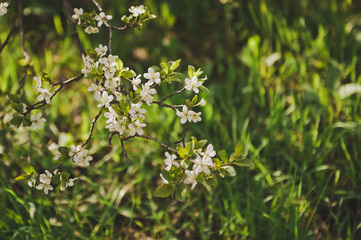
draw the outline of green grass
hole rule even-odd
[[[196,125],[190,124],[188,133],[212,142],[217,150],[225,149],[230,153],[239,140],[242,144],[245,152],[254,165],[251,169],[237,167],[237,177],[218,180],[219,184],[211,193],[199,186],[189,192],[184,203],[177,202],[174,198],[161,199],[153,197],[152,193],[160,182],[159,174],[163,160],[163,152],[157,144],[147,141],[129,141],[125,144],[132,162],[129,166],[121,154],[120,142],[114,138],[112,148],[107,145],[108,134],[104,129],[104,118],[100,120],[89,148],[94,157],[90,168],[73,171],[80,179],[72,190],[66,192],[54,191],[48,196],[13,179],[22,172],[18,165],[30,156],[39,171],[55,166],[46,147],[50,142],[77,143],[86,139],[91,120],[97,113],[92,98],[86,93],[87,81],[72,84],[72,89],[55,98],[51,105],[43,110],[48,117],[46,131],[32,132],[14,132],[3,119],[10,110],[5,94],[16,91],[22,71],[18,63],[21,56],[19,36],[0,55],[0,170],[0,239],[148,239],[303,239],[361,239],[360,149],[361,119],[360,94],[345,95],[341,87],[351,83],[361,84],[359,59],[361,47],[360,3],[356,1],[335,1],[284,0],[276,2],[263,0],[251,1],[144,1],[159,18],[139,31],[131,31],[114,35],[114,50],[126,64],[140,72],[165,59],[173,60],[181,58],[184,72],[188,63],[203,68],[209,79],[206,85],[211,91],[204,96],[209,101],[202,114],[202,122]],[[81,68],[69,27],[63,24],[63,33],[57,22],[64,15],[55,4],[49,9],[41,7],[27,18],[41,22],[38,29],[28,32],[28,49],[31,54],[35,73],[47,72],[53,78],[62,80],[76,75]],[[155,134],[167,143],[181,135],[181,126],[172,111],[149,110],[149,134]],[[104,0],[106,9],[118,20],[133,2],[126,0],[123,6]],[[31,85],[33,75],[29,74],[26,80],[26,91],[29,102],[36,101]],[[89,47],[105,42],[101,36],[86,40],[84,36],[85,45]],[[143,48],[147,54],[147,60],[138,59],[133,53],[133,48]],[[9,27],[0,24],[0,40],[5,39]],[[164,87],[160,92],[164,95],[171,90]],[[53,30],[54,22],[58,24],[57,31]],[[179,102],[182,98],[174,98],[174,102]]]

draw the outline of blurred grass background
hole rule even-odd
[[[156,143],[140,140],[127,142],[126,147],[132,161],[130,165],[122,158],[119,141],[114,139],[112,149],[107,144],[108,135],[104,128],[104,118],[98,123],[89,148],[95,159],[87,169],[75,169],[74,175],[80,178],[73,190],[65,192],[55,191],[48,196],[13,180],[21,171],[19,164],[30,156],[38,171],[51,168],[56,165],[46,148],[52,141],[64,145],[77,144],[86,139],[91,121],[97,112],[92,97],[87,92],[87,80],[75,83],[52,101],[52,105],[41,110],[48,119],[44,131],[15,131],[9,128],[6,117],[10,110],[5,94],[16,92],[22,74],[20,40],[16,36],[0,55],[0,160],[0,239],[361,239],[361,177],[360,116],[361,110],[360,99],[361,2],[353,0],[281,0],[277,1],[255,0],[164,1],[160,0],[128,1],[102,1],[103,10],[114,16],[112,22],[116,25],[131,5],[145,4],[157,15],[156,19],[144,25],[143,29],[114,34],[113,53],[118,55],[126,65],[140,73],[161,61],[182,59],[181,67],[185,73],[188,63],[202,68],[208,76],[207,85],[211,92],[204,95],[209,102],[203,110],[201,124],[189,125],[189,133],[200,139],[208,139],[218,150],[225,149],[230,153],[238,141],[242,143],[249,159],[256,163],[253,169],[238,168],[237,177],[221,180],[215,191],[209,192],[198,186],[189,194],[185,203],[181,203],[172,198],[163,199],[153,198],[152,193],[159,182],[159,172],[163,159],[163,151]],[[35,75],[47,72],[53,79],[64,80],[76,75],[83,66],[64,16],[60,1],[42,1],[24,2],[26,48],[30,52]],[[180,122],[172,112],[148,108],[148,134],[157,136],[165,142],[172,142],[181,135]],[[103,28],[98,36],[87,36],[80,30],[80,36],[86,48],[107,44],[107,32]],[[0,19],[0,38],[3,42],[9,30],[13,10],[10,6],[8,14]],[[25,92],[30,103],[34,102],[36,93],[32,88],[32,72],[26,79]],[[90,1],[72,1],[73,6],[91,10]],[[177,88],[163,86],[159,94],[164,95]],[[180,97],[174,99],[174,104],[183,101]]]

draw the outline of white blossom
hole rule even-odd
[[[197,112],[191,111],[189,111],[189,113],[191,116],[191,121],[196,122],[194,123],[201,121],[201,116],[200,118],[201,112],[195,113]]]
[[[89,166],[89,161],[92,161],[93,159],[93,157],[88,155],[88,150],[83,150],[74,155],[74,159],[73,157],[75,163],[77,163],[81,165]]]
[[[128,127],[131,130],[130,135],[130,136],[134,136],[135,134],[142,135],[143,135],[144,132],[142,128],[146,126],[146,124],[144,123],[142,123],[138,120],[136,120],[136,121],[129,124]]]
[[[118,86],[118,82],[120,81],[120,78],[111,76],[109,77],[105,80],[104,87],[108,89],[115,88]],[[113,73],[112,75],[114,75]]]
[[[108,108],[110,106],[110,102],[113,100],[114,96],[112,95],[108,95],[108,92],[104,91],[103,90],[102,94],[98,93],[98,95],[96,92],[95,97],[95,99],[100,102],[97,106],[98,107],[102,107],[104,106]]]
[[[129,12],[133,14],[134,17],[138,17],[137,16],[142,14],[145,13],[145,10],[143,5],[139,5],[141,6],[135,6],[137,7],[132,6],[129,8]]]
[[[80,152],[82,147],[81,146],[81,145],[76,146],[76,148],[73,144],[72,146],[71,144],[70,149],[69,153],[68,153],[70,157],[71,157]]]
[[[27,111],[27,107],[26,104],[22,103],[22,112],[24,115]]]
[[[32,124],[30,127],[31,128],[36,128],[41,129],[44,127],[40,124],[46,122],[46,119],[45,118],[41,118],[42,113],[41,115],[40,111],[35,117],[35,115],[31,115],[30,120],[31,118]]]
[[[140,80],[141,75],[140,74],[138,75],[131,80],[133,87],[134,91],[137,91],[138,89],[139,84],[141,83],[141,78]]]
[[[50,152],[51,151],[52,152],[54,156],[53,160],[58,160],[61,156],[61,154],[58,149],[60,147],[57,144],[53,143],[51,144],[50,144],[48,148]]]
[[[165,152],[166,160],[165,158],[164,162],[167,167],[166,166],[165,170],[170,171],[173,165],[177,167],[181,166],[178,164],[180,163],[173,161],[177,158],[176,155],[172,154],[172,155],[167,152]]]
[[[156,93],[156,90],[149,87],[151,86],[147,83],[144,85],[142,85],[142,90],[140,92],[140,96],[141,96],[143,101],[145,101],[150,107],[150,103],[152,103],[154,98],[152,95]]]
[[[144,78],[148,79],[149,81],[148,80],[147,84],[152,85],[154,83],[158,84],[161,83],[160,74],[159,72],[155,72],[153,68],[148,68],[148,73],[146,73],[144,74]]]
[[[214,149],[212,144],[209,144],[207,147],[206,151],[204,153],[200,153],[203,155],[203,159],[202,160],[203,164],[210,166],[213,164],[212,157],[214,157],[216,155],[216,151]]]
[[[52,174],[47,170],[45,170],[45,174],[40,174],[39,179],[39,181],[42,183],[35,187],[39,190],[44,189],[44,193],[47,194],[49,190],[53,190],[53,187],[49,184],[51,184]]]
[[[197,105],[201,106],[205,106],[206,105],[206,101],[203,97]]]
[[[33,88],[38,89],[39,87],[40,89],[42,84],[42,80],[41,76],[37,77],[34,77],[33,79],[35,82],[35,84]]]
[[[177,111],[176,115],[180,117],[181,117],[181,124],[185,124],[188,121],[192,121],[192,117],[194,112],[193,111],[188,109],[184,104],[183,107],[182,112]]]
[[[135,119],[136,118],[140,118],[145,119],[144,115],[142,115],[146,113],[146,110],[141,108],[142,104],[142,102],[137,102],[139,103],[135,104],[132,103],[130,108],[129,113],[131,117],[131,118]]]
[[[111,132],[117,132],[120,134],[118,135],[123,135],[124,129],[123,122],[122,120],[118,120],[114,123],[109,123],[105,128],[109,130]]]
[[[107,46],[104,45],[104,46],[101,44],[99,44],[98,48],[95,48],[95,50],[100,57],[106,54],[108,50]]]
[[[189,90],[193,90],[196,94],[197,93],[199,92],[198,87],[199,87],[203,84],[202,83],[201,81],[198,81],[198,77],[197,76],[193,76],[191,79],[187,78],[188,79],[185,79],[186,84],[185,89]]]
[[[90,70],[91,72],[91,68],[94,63],[94,59],[90,58],[90,56],[88,56],[82,55],[83,62],[85,67],[80,71],[84,74],[87,74]]]
[[[203,158],[201,158],[198,154],[195,160],[194,158],[194,161],[193,170],[197,175],[202,172],[203,172],[208,175],[209,173],[210,175],[210,171],[207,164],[205,164],[203,160],[205,159]]]
[[[65,188],[66,186],[66,188],[74,186],[74,181],[78,179],[76,176],[75,178],[69,179],[67,180]]]
[[[96,83],[91,83],[91,84],[88,88],[87,90],[90,91],[95,91],[96,94],[98,92],[100,95],[100,92],[104,91],[104,87],[99,84],[100,85],[94,84]]]
[[[185,184],[192,184],[191,189],[193,190],[196,185],[197,185],[197,181],[196,180],[197,174],[192,170],[193,171],[185,170],[186,178],[184,181]]]
[[[108,22],[107,21],[112,19],[112,16],[110,15],[105,15],[105,13],[104,12],[100,12],[98,16],[97,14],[94,18],[94,20],[98,21],[98,22],[97,26],[100,27],[101,27],[104,22]]]
[[[168,180],[166,180],[163,176],[161,172],[160,175],[160,176],[163,182],[163,184],[169,184]]]
[[[74,15],[72,15],[72,19],[75,21],[78,20],[78,25],[82,24],[81,23],[81,19],[80,17],[84,12],[82,8],[77,9],[79,8],[74,8]]]
[[[7,8],[9,4],[6,2],[2,2],[4,3],[0,3],[0,16],[5,15],[7,12]]]
[[[97,27],[87,26],[89,27],[85,28],[85,32],[88,34],[94,34],[99,32],[99,29]]]
[[[109,112],[104,113],[104,115],[107,119],[106,123],[108,124],[111,123],[115,124],[117,120],[118,115],[114,110],[112,107],[110,107],[108,108]]]
[[[51,94],[47,88],[41,89],[43,88],[39,88],[36,90],[40,93],[38,97],[37,96],[37,100],[39,100],[40,101],[45,99],[46,103],[49,104],[51,99],[52,94]]]

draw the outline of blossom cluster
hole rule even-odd
[[[85,28],[84,31],[88,34],[94,34],[99,33],[99,29],[103,24],[109,27],[109,21],[113,19],[113,15],[107,15],[103,12],[99,12],[99,14],[95,12],[87,13],[81,8],[74,8],[74,13],[71,18],[79,25],[83,26]],[[130,16],[123,15],[122,19],[126,24],[134,26],[141,26],[141,23],[150,19],[156,18],[155,14],[151,14],[147,8],[142,5],[138,6],[132,6],[129,8]],[[131,24],[130,19],[135,19]]]

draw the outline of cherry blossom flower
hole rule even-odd
[[[93,157],[88,155],[88,150],[83,150],[74,155],[74,159],[73,157],[75,163],[77,163],[81,165],[89,166],[89,161],[92,161],[93,159]]]
[[[201,81],[198,81],[198,77],[197,76],[193,76],[191,79],[187,78],[188,79],[185,79],[186,84],[185,89],[188,90],[192,90],[196,93],[198,93],[199,92],[198,87],[199,87],[203,84],[202,83]]]
[[[74,186],[74,181],[78,179],[76,176],[75,178],[69,179],[67,180],[65,188],[66,186],[66,188]]]
[[[189,109],[184,105],[183,106],[182,112],[177,111],[176,115],[180,117],[181,117],[181,124],[185,124],[188,121],[192,121],[193,113],[195,113],[191,110],[187,110]]]
[[[142,123],[138,120],[136,120],[136,121],[129,124],[128,127],[131,130],[130,135],[130,136],[134,136],[135,134],[142,135],[143,135],[144,132],[142,128],[146,126],[146,124],[144,123]]]
[[[82,147],[81,146],[81,145],[76,146],[76,148],[73,144],[72,146],[71,144],[70,149],[69,153],[68,153],[70,157],[71,157],[80,152]]]
[[[155,72],[153,68],[148,68],[148,73],[146,73],[142,76],[145,76],[143,77],[150,80],[147,83],[147,84],[152,85],[154,83],[158,84],[161,83],[160,74],[159,72]]]
[[[166,180],[163,176],[161,172],[160,175],[160,176],[162,180],[163,184],[169,184],[168,180]]]
[[[39,190],[44,189],[44,193],[47,194],[49,190],[53,190],[53,187],[50,185],[51,183],[52,174],[47,170],[45,170],[45,174],[41,174],[39,178],[39,181],[42,183],[35,187]]]
[[[39,100],[40,101],[45,99],[46,103],[49,104],[51,99],[52,94],[51,94],[47,88],[41,89],[43,88],[39,88],[36,90],[40,93],[38,97],[37,96],[37,100]]]
[[[173,161],[177,158],[176,155],[172,154],[171,156],[168,152],[165,152],[166,160],[165,158],[164,162],[167,167],[166,166],[165,170],[170,171],[173,165],[177,167],[181,166],[178,164],[180,163]]]
[[[97,14],[94,18],[94,20],[98,21],[98,22],[97,26],[100,27],[101,27],[104,22],[108,22],[107,21],[112,19],[112,16],[110,15],[105,15],[105,13],[104,12],[100,12],[98,16]]]
[[[197,185],[197,181],[196,180],[197,174],[192,170],[193,171],[185,170],[186,178],[184,181],[185,184],[192,184],[191,189],[193,190],[196,185]]]
[[[104,46],[101,44],[99,44],[98,48],[95,48],[95,50],[100,57],[106,54],[108,50],[107,46],[104,45]]]
[[[74,8],[74,15],[72,15],[72,18],[74,21],[78,20],[78,23],[76,24],[80,25],[81,23],[81,19],[80,17],[84,12],[82,8],[77,9],[79,8]]]
[[[134,91],[137,91],[138,89],[139,84],[141,83],[141,78],[140,80],[141,75],[140,74],[138,75],[131,80],[133,87]]]
[[[117,132],[120,134],[118,135],[123,135],[124,129],[123,122],[122,120],[118,120],[114,123],[109,123],[105,128],[109,130],[111,132]]]
[[[210,174],[210,171],[208,167],[203,161],[204,158],[201,158],[198,154],[195,160],[194,158],[194,160],[193,171],[198,175],[199,173],[204,172],[206,174]]]
[[[136,118],[140,118],[145,119],[144,115],[142,115],[146,113],[146,110],[141,108],[142,104],[142,102],[138,102],[137,104],[133,104],[132,102],[131,107],[131,109],[130,107],[129,113],[131,117],[131,118],[135,119]]]
[[[206,105],[206,101],[203,97],[197,105],[200,106],[205,106]]]
[[[27,107],[26,104],[22,103],[22,112],[24,115],[27,111]]]
[[[53,143],[51,144],[50,144],[48,148],[50,152],[51,151],[52,152],[54,156],[53,160],[58,160],[61,156],[61,154],[58,149],[60,147],[57,144]]]
[[[87,56],[82,55],[83,62],[85,67],[80,71],[84,74],[87,74],[90,70],[91,72],[91,68],[94,63],[94,59],[90,58],[91,57]]]
[[[97,27],[87,26],[89,27],[85,28],[85,32],[88,34],[94,34],[99,33],[99,29]]]
[[[113,100],[114,96],[112,95],[108,95],[108,92],[104,91],[103,90],[102,94],[98,93],[98,95],[96,92],[95,97],[95,99],[100,102],[97,106],[98,107],[102,107],[104,106],[108,108],[110,106],[110,102]]]
[[[42,83],[42,79],[40,75],[39,77],[34,77],[33,80],[35,81],[35,85],[32,87],[36,89],[41,88]]]
[[[197,112],[191,111],[187,112],[189,113],[191,117],[191,121],[196,122],[194,123],[201,121],[201,116],[200,118],[201,112],[195,113]]]
[[[140,96],[141,96],[143,101],[145,101],[150,107],[150,103],[152,103],[154,98],[154,97],[151,95],[156,94],[156,90],[149,87],[151,86],[147,83],[144,85],[142,85],[142,90],[140,92]]]
[[[138,17],[137,16],[142,14],[145,13],[145,10],[143,5],[139,5],[141,6],[135,6],[137,7],[132,6],[129,8],[129,12],[133,14],[134,17]]]
[[[203,164],[210,166],[213,164],[212,157],[214,157],[216,155],[216,151],[213,149],[213,145],[211,144],[210,143],[207,147],[206,151],[204,153],[200,153],[203,155],[203,159],[202,160]]]
[[[0,16],[5,15],[7,12],[7,8],[9,4],[6,2],[2,2],[4,3],[0,3]]]
[[[109,112],[104,113],[104,115],[107,119],[106,123],[108,124],[111,123],[115,124],[117,120],[116,120],[118,116],[118,115],[114,110],[112,107],[110,107],[108,108]]]
[[[39,130],[43,128],[44,127],[40,124],[46,122],[46,119],[45,118],[41,118],[42,113],[41,115],[40,111],[35,117],[35,115],[31,115],[30,120],[31,118],[32,124],[30,127],[31,128],[38,128]]]
[[[110,77],[106,77],[107,79],[104,84],[104,87],[108,89],[115,88],[118,86],[118,82],[120,81],[120,78],[111,76]],[[113,73],[112,75],[114,75]]]
[[[99,84],[100,85],[94,84],[96,83],[91,83],[91,84],[88,88],[87,90],[90,91],[95,91],[96,94],[98,92],[100,95],[100,92],[104,91],[104,87]]]

